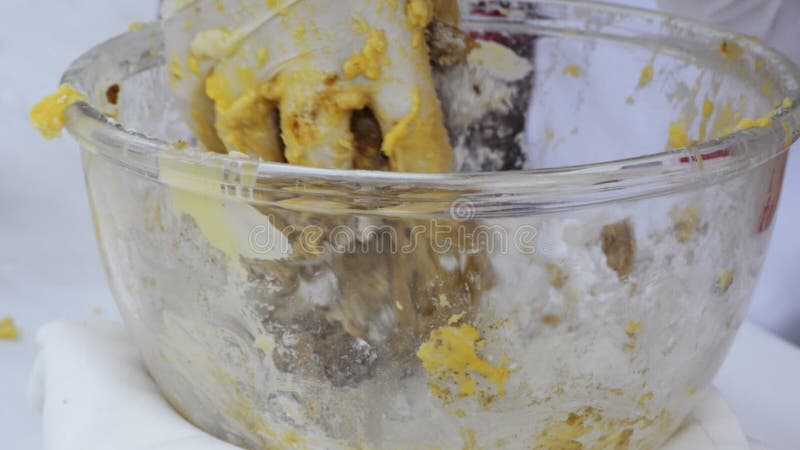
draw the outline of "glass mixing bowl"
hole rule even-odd
[[[679,427],[701,391],[709,386],[743,320],[768,247],[789,146],[798,136],[800,94],[797,68],[758,41],[652,13],[604,5],[565,1],[478,3],[463,26],[479,38],[509,45],[533,64],[502,124],[510,131],[496,140],[509,148],[473,148],[459,157],[463,169],[492,168],[494,156],[518,150],[517,171],[429,175],[321,170],[255,162],[242,156],[209,154],[198,149],[171,101],[160,32],[156,24],[111,40],[80,58],[63,78],[90,98],[68,109],[68,129],[81,145],[99,244],[116,301],[152,375],[171,404],[190,421],[225,440],[247,448],[443,448],[656,449]],[[454,134],[453,141],[498,130],[484,124]]]

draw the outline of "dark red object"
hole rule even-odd
[[[786,166],[788,159],[788,151],[781,156],[772,161],[772,172],[770,176],[769,187],[765,201],[762,210],[758,226],[758,234],[768,230],[772,226],[779,202],[782,191],[783,182],[785,174]]]

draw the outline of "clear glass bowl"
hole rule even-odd
[[[246,448],[496,448],[643,449],[660,447],[683,421],[701,390],[708,388],[744,318],[769,242],[789,145],[798,137],[799,73],[786,59],[752,39],[637,10],[567,1],[541,1],[476,7],[464,26],[479,36],[523,49],[535,68],[523,83],[532,95],[515,139],[525,171],[432,175],[316,170],[206,153],[176,141],[194,142],[170,100],[160,33],[155,25],[107,42],[77,60],[64,79],[90,98],[68,110],[68,128],[81,144],[98,239],[116,301],[153,377],[178,411],[199,427]],[[726,134],[744,119],[765,117],[758,127]],[[671,130],[674,144],[706,137],[707,142],[674,151],[669,148]],[[115,83],[121,87],[117,104],[105,93]]]

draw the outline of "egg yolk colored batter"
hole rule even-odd
[[[432,332],[428,341],[421,346],[416,354],[430,377],[429,386],[432,393],[446,402],[452,400],[454,394],[456,398],[467,398],[477,394],[487,399],[506,396],[506,384],[512,372],[507,368],[496,366],[481,357],[478,352],[483,342],[480,332],[471,325],[462,325],[458,327],[447,326],[436,329]],[[486,384],[494,385],[494,393]]]
[[[73,87],[66,85],[62,85],[55,93],[45,98],[33,108],[30,115],[33,124],[46,139],[54,139],[60,136],[65,125],[66,121],[66,110],[72,105],[77,102],[86,101],[86,97],[78,92]]]
[[[0,321],[0,340],[17,340],[19,337],[19,333],[16,327],[12,318],[6,317]]]

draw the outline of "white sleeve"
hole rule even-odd
[[[759,37],[769,45],[777,49],[800,65],[800,1],[796,0],[658,0],[659,9],[668,13],[710,23],[737,32]]]

